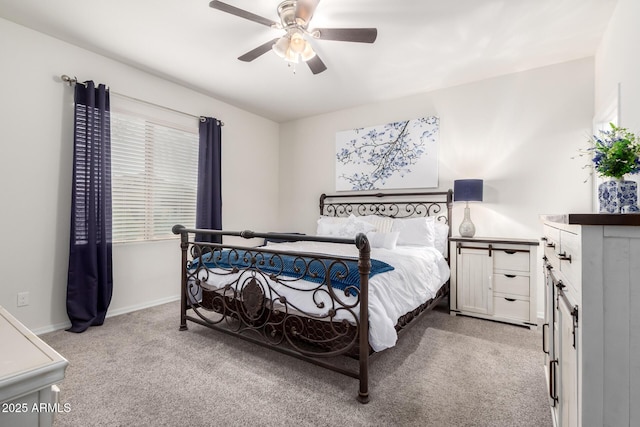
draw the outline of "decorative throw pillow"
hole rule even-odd
[[[346,224],[349,218],[345,217],[337,217],[321,216],[317,222],[317,228],[316,235],[323,236],[337,236],[339,230],[342,225]]]
[[[397,241],[400,233],[398,232],[392,232],[384,233],[372,231],[366,234],[372,248],[382,248],[392,250],[396,248]]]
[[[448,241],[449,227],[448,225],[441,222],[435,221],[434,224],[434,229],[435,233],[434,240],[434,244],[435,248],[439,250],[443,255],[446,255]]]
[[[434,219],[433,217],[417,217],[415,218],[404,218],[400,219],[396,218],[393,222],[392,231],[399,232],[398,245],[423,246],[433,247],[435,242]]]
[[[382,233],[387,233],[391,232],[393,222],[393,218],[375,215],[366,215],[359,218],[371,224],[375,227],[375,231]]]
[[[347,222],[341,225],[338,230],[337,235],[339,237],[350,238],[354,238],[359,233],[367,233],[375,230],[375,227],[367,222],[360,219],[352,214],[348,218]]]

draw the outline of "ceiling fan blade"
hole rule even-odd
[[[306,62],[313,74],[318,74],[326,70],[327,68],[326,66],[317,54],[314,57],[307,61]]]
[[[239,57],[238,59],[245,62],[250,62],[262,55],[270,50],[275,42],[280,39],[276,38],[261,45]]]
[[[242,18],[262,24],[270,27],[278,24],[276,22],[260,16],[254,14],[244,10],[216,0],[214,0],[209,3],[210,7],[215,9],[235,15]]]
[[[307,25],[313,15],[318,4],[320,0],[298,0],[296,8],[296,18],[303,20]]]
[[[366,43],[373,43],[377,37],[377,28],[317,28],[311,31],[315,38],[322,40],[329,40],[342,41]]]

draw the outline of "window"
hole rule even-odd
[[[117,96],[112,98],[111,125],[113,220],[113,243],[156,240],[175,237],[171,231],[172,225],[179,224],[195,228],[198,152],[198,120],[180,113]]]

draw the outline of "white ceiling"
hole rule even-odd
[[[377,27],[379,36],[374,44],[312,40],[313,46],[329,69],[314,76],[304,63],[294,69],[271,51],[248,63],[237,61],[237,57],[284,32],[210,8],[207,0],[0,0],[0,16],[17,23],[150,72],[278,122],[409,95],[593,55],[617,1],[614,0],[321,0],[309,27]],[[222,0],[229,4],[278,22],[276,11],[279,0]]]

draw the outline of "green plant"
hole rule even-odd
[[[628,174],[634,174],[640,172],[640,138],[625,128],[618,127],[610,122],[610,130],[600,130],[598,135],[593,135],[590,139],[592,146],[589,150],[593,152],[592,162],[597,173],[601,176],[619,179]]]

